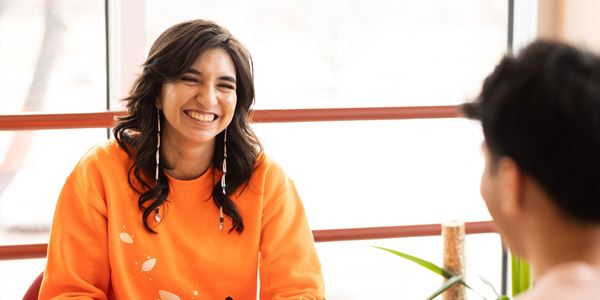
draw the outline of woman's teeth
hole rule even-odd
[[[187,112],[188,116],[189,116],[194,119],[203,122],[210,122],[214,121],[216,115],[212,114],[201,113],[193,111],[189,111]]]

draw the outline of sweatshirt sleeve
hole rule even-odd
[[[263,212],[260,254],[261,261],[260,266],[260,299],[324,299],[324,289],[320,263],[316,251],[312,234],[308,224],[303,206],[292,181],[288,179],[279,167],[275,167],[265,181],[265,195]]]
[[[82,161],[67,179],[60,194],[56,208],[48,247],[47,262],[40,292],[39,299],[106,299],[110,282],[110,271],[107,247],[107,212],[101,178],[95,164]]]

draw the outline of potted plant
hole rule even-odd
[[[454,274],[448,270],[431,262],[412,255],[388,248],[373,246],[375,248],[380,249],[418,264],[435,273],[447,279],[441,286],[425,299],[432,300],[454,286],[460,284],[473,291],[484,299],[487,300],[493,299],[498,300],[511,300],[507,295],[500,295],[489,281],[482,277],[477,276],[468,280],[466,276],[462,274]],[[511,255],[511,263],[512,295],[513,297],[522,292],[528,289],[531,283],[530,266],[525,260],[515,255]],[[471,280],[476,279],[490,290],[486,292],[476,288]]]

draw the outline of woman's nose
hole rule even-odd
[[[205,106],[212,106],[217,104],[217,95],[216,90],[214,86],[209,84],[203,84],[198,87],[198,92],[196,96],[196,100],[201,104]]]

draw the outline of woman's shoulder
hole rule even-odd
[[[102,166],[107,167],[117,164],[120,165],[126,164],[129,159],[127,154],[121,147],[115,139],[109,139],[105,141],[97,144],[93,146],[85,153],[77,164],[76,169],[84,168],[88,168],[93,166],[98,167]]]
[[[256,162],[255,164],[254,173],[260,173],[258,174],[265,173],[279,172],[283,173],[283,169],[280,164],[275,161],[277,160],[275,160],[265,153],[261,151],[257,156]]]
[[[269,182],[272,184],[276,182],[285,182],[289,179],[283,167],[273,158],[261,151],[257,157],[254,170],[251,177],[253,181],[258,182],[264,183]]]
[[[108,158],[112,158],[127,157],[127,153],[122,149],[118,142],[114,139],[108,139],[108,140],[98,143],[93,146],[85,153],[83,157],[84,159],[93,160],[97,159],[104,160]]]

